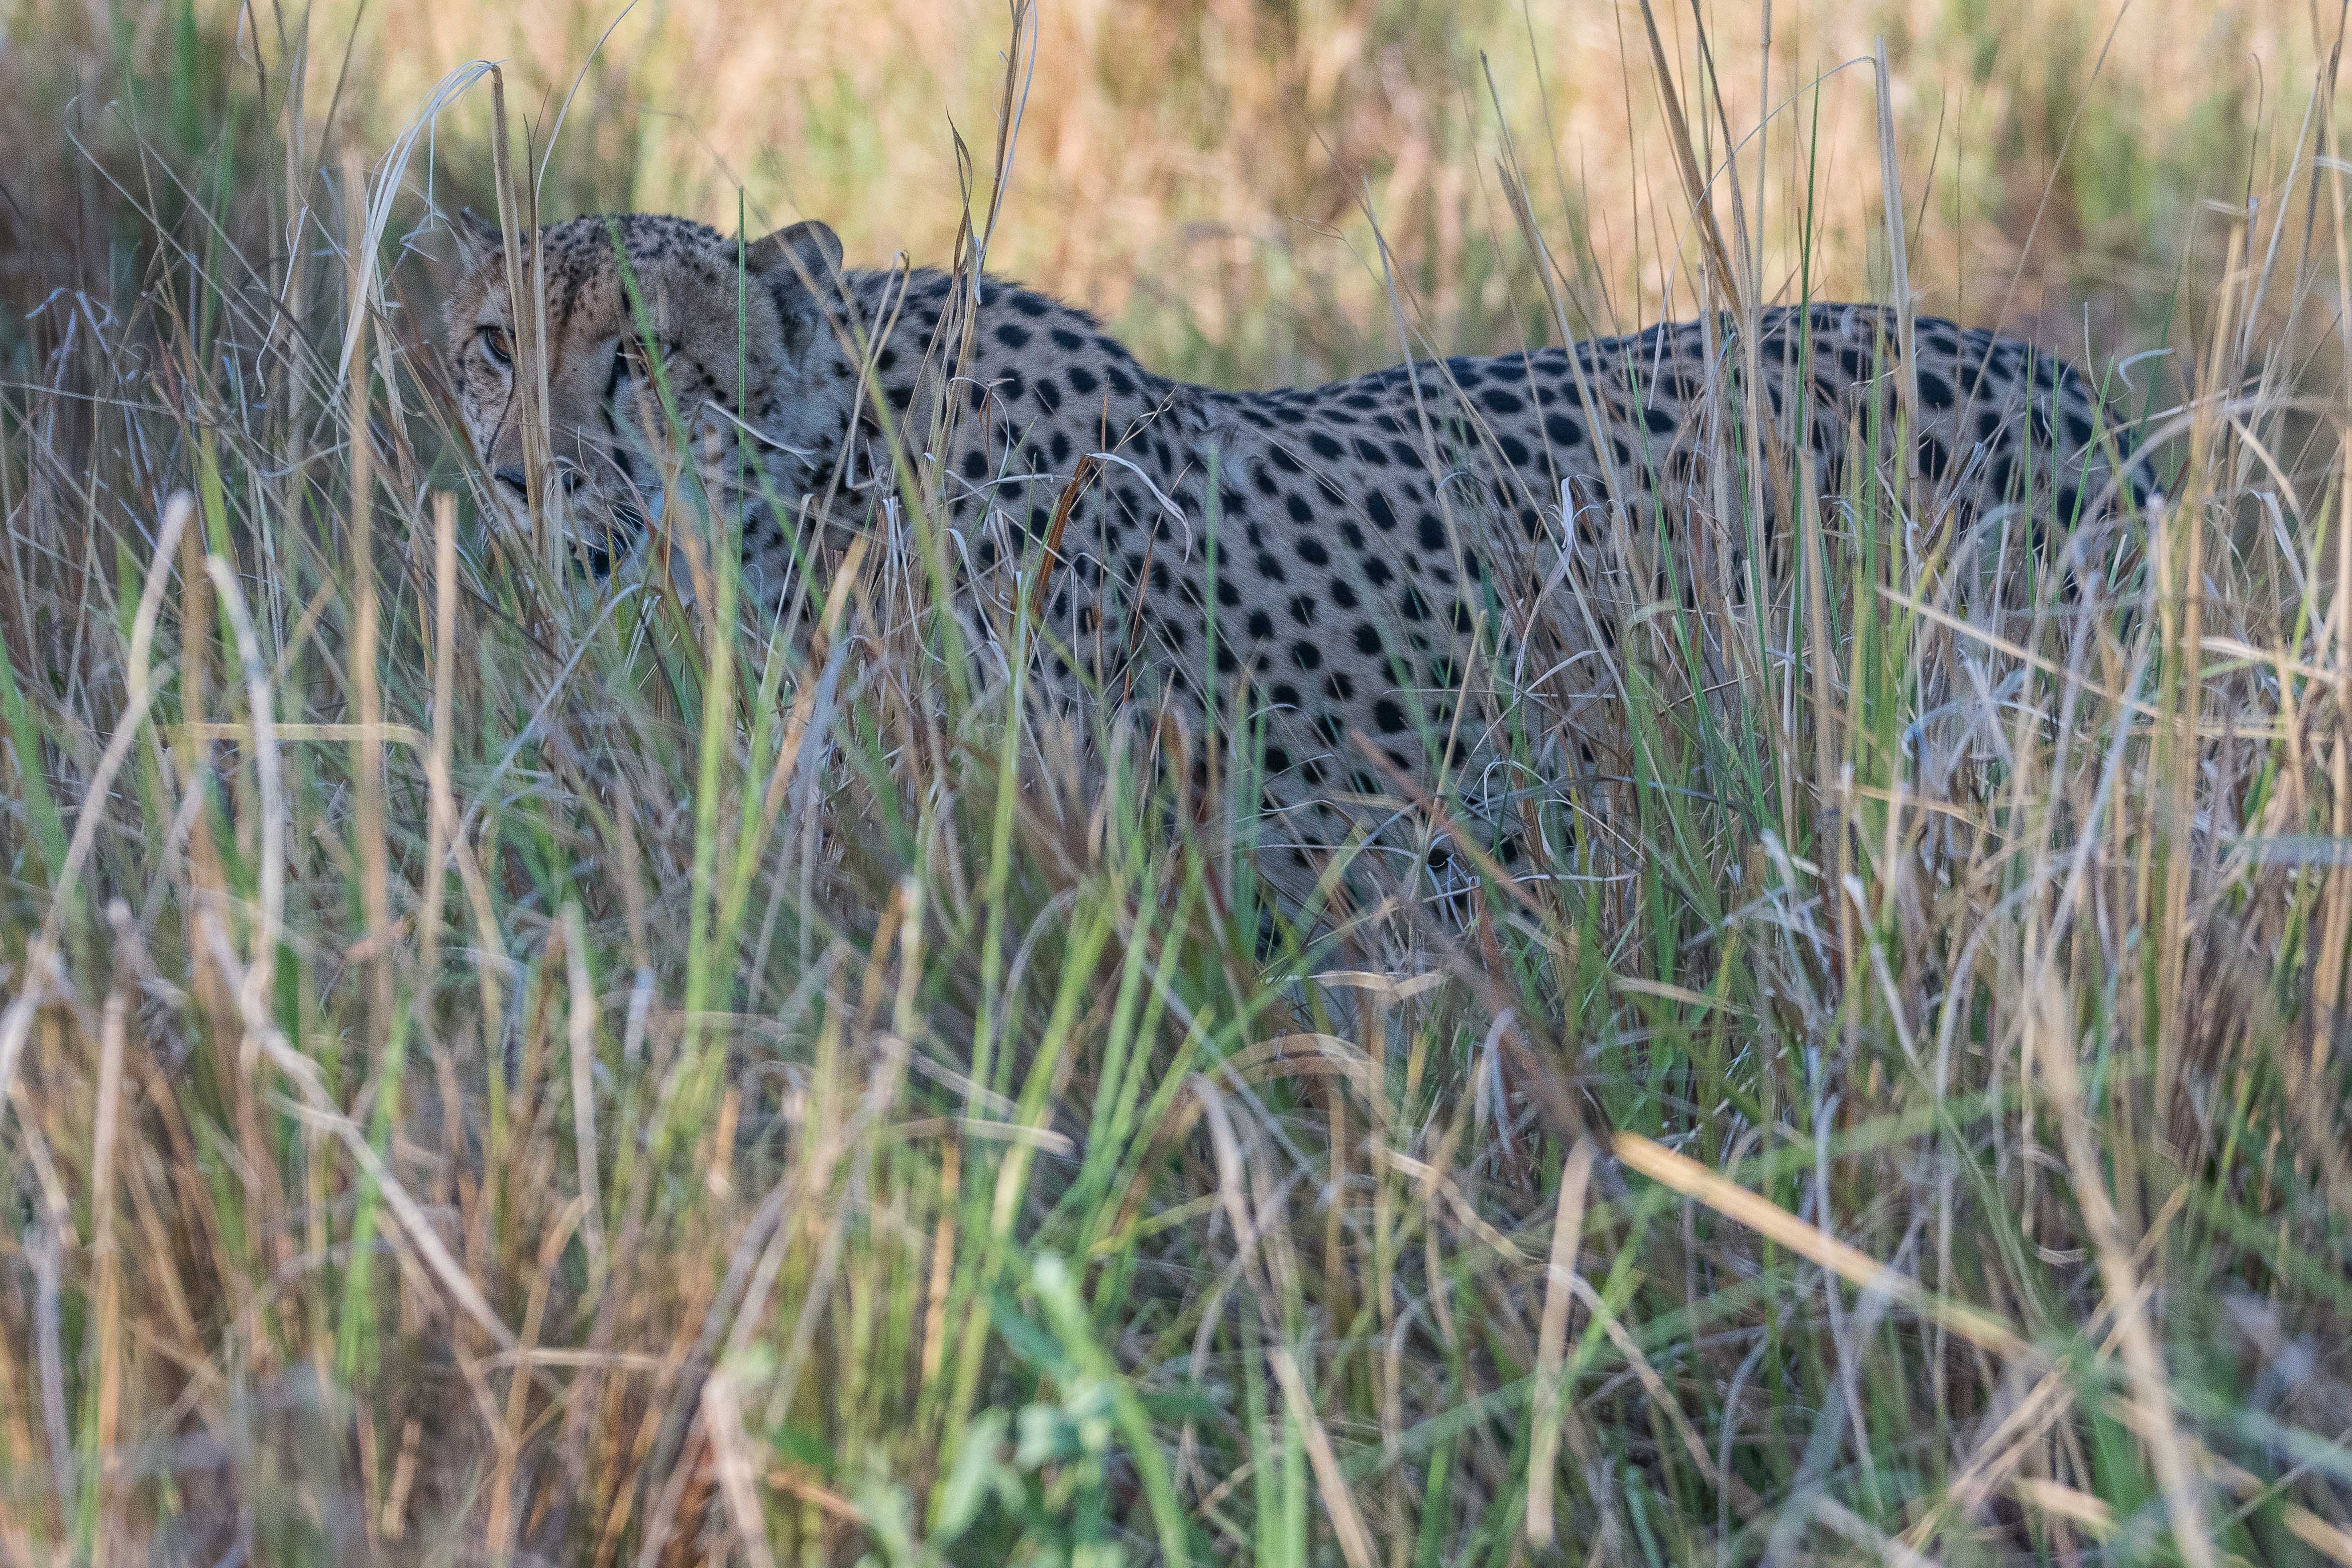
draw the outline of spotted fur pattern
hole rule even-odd
[[[1237,686],[1264,718],[1268,804],[1295,820],[1302,864],[1402,777],[1429,779],[1439,761],[1475,765],[1493,704],[1476,700],[1469,673],[1542,584],[1604,585],[1562,565],[1627,560],[1626,539],[1660,539],[1648,593],[1747,592],[1747,541],[1691,519],[1748,514],[1712,452],[1738,445],[1705,416],[1750,359],[1727,324],[1684,323],[1533,353],[1417,363],[1323,386],[1234,394],[1154,375],[1086,312],[1007,282],[982,280],[962,355],[946,335],[967,325],[941,273],[843,271],[831,231],[803,224],[747,247],[685,220],[635,215],[573,220],[544,231],[551,450],[574,533],[595,571],[640,546],[664,495],[661,389],[639,340],[649,331],[688,448],[713,492],[735,495],[745,514],[746,582],[771,601],[785,591],[803,508],[855,521],[878,481],[886,422],[920,442],[945,429],[946,521],[974,601],[1016,561],[1042,614],[1045,673],[1062,689],[1223,714]],[[2126,436],[2076,369],[2022,342],[1921,318],[1904,367],[1895,313],[1876,305],[1832,304],[1764,312],[1755,356],[1777,420],[1775,472],[1807,472],[1832,500],[1849,489],[1847,453],[1916,391],[1913,456],[1932,510],[1967,521],[2018,502],[2037,521],[2131,507],[2147,496]],[[528,481],[513,377],[515,322],[495,234],[474,228],[447,310],[447,340],[465,420],[500,503],[520,509]],[[1566,646],[1609,640],[1614,617],[1571,610],[1566,589],[1550,595]],[[744,429],[764,458],[749,492],[738,486]]]

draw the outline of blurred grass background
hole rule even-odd
[[[1824,3],[1684,10],[1655,17],[1704,168],[1744,139],[1713,205],[1759,294],[1886,297],[1892,274],[1872,49],[1884,37],[1909,273],[1923,304],[2132,372],[2176,478],[2174,509],[2131,523],[2144,573],[2001,627],[1969,618],[1950,557],[1874,479],[1811,520],[1757,610],[1656,590],[1652,540],[1622,530],[1594,568],[1624,673],[1610,766],[1592,774],[1528,670],[1512,760],[1560,793],[1545,859],[1455,932],[1390,906],[1313,943],[1258,940],[1246,747],[1212,736],[1218,782],[1190,799],[1107,721],[1097,768],[1005,679],[942,664],[921,574],[888,550],[814,592],[817,633],[771,641],[651,595],[580,602],[518,542],[479,526],[435,388],[425,199],[491,205],[489,94],[475,80],[404,163],[388,152],[453,68],[501,58],[512,114],[556,138],[543,205],[832,222],[859,261],[946,262],[964,211],[953,126],[985,205],[1009,21],[995,6],[877,0],[758,15],[722,4],[254,5],[7,0],[0,30],[0,1554],[16,1563],[1068,1563],[1197,1561],[1414,1568],[1531,1563],[2352,1563],[2352,1190],[2343,978],[2352,945],[2352,555],[2344,524],[2347,248],[2332,63],[2340,17],[2293,5]],[[1690,310],[1699,254],[1639,6],[1071,0],[1039,11],[992,265],[1103,310],[1158,368],[1238,385],[1316,378],[1393,361],[1391,277],[1415,330],[1450,352],[1558,335],[1507,187],[1517,178],[1585,331]]]
[[[1526,7],[1497,0],[1071,0],[1041,15],[1006,226],[991,265],[1101,311],[1166,372],[1231,384],[1307,382],[1394,362],[1366,205],[1380,215],[1398,275],[1455,349],[1494,351],[1542,326],[1541,297],[1496,181],[1500,131],[1507,126],[1549,233],[1586,279],[1596,328],[1620,331],[1692,308],[1688,232],[1638,10],[1607,3]],[[1000,6],[922,0],[806,4],[772,21],[711,0],[650,0],[627,9],[551,0],[492,6],[430,0],[248,8],[205,0],[11,0],[0,58],[0,129],[11,149],[5,257],[10,297],[127,265],[140,228],[125,206],[176,195],[131,151],[142,137],[200,194],[284,182],[265,131],[294,90],[314,134],[383,145],[444,74],[474,57],[508,61],[515,109],[544,130],[570,105],[543,195],[551,213],[638,208],[680,212],[732,228],[740,188],[756,224],[823,217],[864,264],[946,258],[961,210],[952,127],[985,148],[1003,67]],[[1825,296],[1882,298],[1886,281],[1869,54],[1885,37],[1923,308],[2005,324],[2068,352],[2161,342],[2177,281],[2210,282],[2221,253],[2207,202],[2241,204],[2271,177],[2292,133],[2280,97],[2311,78],[2333,36],[2316,12],[2292,3],[1822,0],[1704,10],[1724,115],[1746,137],[1768,101],[1781,116],[1742,150],[1764,286],[1780,290],[1805,267]],[[440,117],[434,178],[442,195],[483,196],[487,93]],[[1660,26],[1679,67],[1696,63],[1699,32],[1690,10],[1663,7]]]

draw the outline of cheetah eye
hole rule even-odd
[[[493,363],[503,368],[511,368],[513,361],[511,338],[506,329],[497,325],[489,325],[482,328],[479,334],[480,342],[485,353]]]

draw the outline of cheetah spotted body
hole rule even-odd
[[[1746,542],[1692,524],[1709,482],[1700,408],[1745,356],[1736,340],[1697,322],[1500,357],[1415,363],[1320,387],[1234,394],[1156,376],[1083,311],[1005,282],[982,280],[960,362],[946,336],[967,319],[945,274],[840,270],[838,244],[822,225],[801,224],[747,247],[684,219],[634,216],[575,219],[543,231],[550,448],[573,533],[596,569],[639,548],[662,512],[659,390],[640,344],[646,328],[705,486],[741,504],[748,591],[772,601],[785,592],[801,515],[862,513],[889,425],[915,437],[944,430],[945,519],[969,595],[1019,560],[1040,612],[1041,665],[1058,687],[1228,718],[1234,690],[1263,718],[1268,805],[1294,821],[1301,846],[1339,839],[1357,801],[1392,793],[1391,778],[1475,766],[1493,710],[1467,675],[1530,599],[1547,596],[1575,644],[1610,640],[1590,612],[1571,609],[1612,528],[1664,539],[1650,593],[1692,593],[1698,579],[1743,594]],[[1938,504],[1980,517],[2032,487],[2042,515],[2063,517],[2144,496],[2104,404],[2075,369],[2011,339],[1921,318],[1910,365],[1918,471]],[[1883,307],[1843,304],[1765,311],[1757,346],[1782,439],[1833,496],[1850,444],[1892,405],[1898,321]],[[496,234],[468,229],[446,322],[463,417],[501,503],[520,510],[527,486],[514,369],[516,324]],[[743,431],[763,457],[753,494],[739,484]]]

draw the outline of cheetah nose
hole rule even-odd
[[[519,496],[527,496],[528,489],[526,477],[521,468],[499,468],[494,475],[498,480],[510,489]]]

